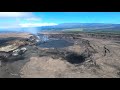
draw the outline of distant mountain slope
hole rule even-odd
[[[120,24],[111,24],[97,23],[62,23],[64,24],[60,24],[55,26],[47,26],[41,27],[39,28],[38,26],[38,29],[45,30],[61,30],[68,29],[72,29],[76,28],[75,29],[77,28],[80,29],[78,28],[83,29],[83,31],[100,31],[104,30],[108,31],[111,30],[109,31],[113,30],[116,31],[120,31]]]
[[[120,31],[120,24],[112,24],[98,23],[61,23],[63,24],[59,24],[54,26],[46,26],[31,28],[33,27],[27,28],[28,27],[24,28],[18,28],[10,29],[2,30],[4,29],[0,30],[0,32],[30,32],[45,31],[45,30],[48,31],[58,31],[71,30],[75,30],[80,31],[78,30],[83,31],[89,32],[96,31],[94,32],[103,31],[107,31],[105,32],[112,31]]]

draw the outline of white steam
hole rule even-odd
[[[33,27],[35,28],[27,28],[23,31],[26,32],[30,33],[36,35],[37,35],[38,31],[37,28]]]
[[[46,35],[45,34],[42,38],[42,41],[45,42],[49,40],[48,36]]]

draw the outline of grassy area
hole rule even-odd
[[[61,32],[68,33],[80,33],[84,30],[81,28],[76,28],[74,29],[65,29]]]
[[[81,28],[76,28],[72,29],[64,29],[64,31],[83,31],[83,29]]]
[[[80,33],[89,33],[102,34],[116,34],[120,35],[120,30],[90,30],[86,31],[81,28],[76,28],[74,29],[64,29],[63,32],[66,33],[77,33],[75,34]]]

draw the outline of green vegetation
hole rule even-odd
[[[94,30],[88,30],[90,29],[86,30],[82,28],[75,28],[73,29],[66,29],[62,30],[62,32],[67,33],[76,33],[74,34],[83,33],[88,33],[93,34],[91,33],[102,34],[116,34],[120,35],[120,30],[111,30],[113,29],[109,30],[104,29]]]
[[[64,29],[64,31],[69,31],[74,32],[75,30],[75,32],[79,31],[83,31],[83,28],[76,28],[72,29]]]
[[[65,29],[61,32],[68,33],[80,33],[84,30],[81,28],[75,28],[73,29]]]

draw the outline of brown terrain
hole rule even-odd
[[[120,76],[120,44],[119,39],[120,41],[120,36],[118,35],[88,34],[77,34],[51,33],[44,33],[51,39],[46,42],[43,42],[43,44],[40,40],[38,44],[36,41],[37,37],[28,33],[10,33],[8,34],[0,34],[0,78],[119,78]]]

